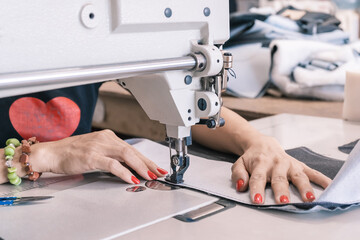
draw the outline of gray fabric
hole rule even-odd
[[[352,142],[338,147],[339,151],[344,152],[342,153],[350,154],[350,153],[358,142],[359,142],[359,138],[358,140],[356,140]]]
[[[300,148],[296,148],[285,151],[291,156],[306,164],[308,166],[322,173],[332,179],[334,179],[337,174],[344,163],[344,161],[331,158],[318,154],[305,147],[298,147]]]

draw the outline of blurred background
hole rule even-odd
[[[248,12],[255,8],[271,8],[275,11],[278,11],[283,8],[287,6],[292,6],[297,8],[311,11],[315,11],[327,13],[337,15],[335,16],[341,20],[341,26],[344,30],[348,31],[353,39],[358,38],[359,36],[359,26],[360,0],[230,0],[230,6],[231,12],[239,12],[243,13]]]

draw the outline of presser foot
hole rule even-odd
[[[183,156],[173,155],[171,158],[171,167],[172,173],[166,176],[165,180],[176,184],[182,183],[184,182],[183,177],[184,174],[188,167],[189,167],[190,159],[188,155]]]

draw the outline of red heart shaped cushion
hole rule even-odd
[[[80,121],[81,111],[77,104],[71,100],[65,97],[56,97],[45,103],[39,99],[31,97],[25,97],[18,99],[10,106],[9,115],[11,123],[17,132],[25,139],[35,136],[40,141],[53,141],[62,139],[71,136],[78,126]]]

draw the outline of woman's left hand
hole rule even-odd
[[[246,191],[249,187],[251,200],[256,204],[261,204],[265,202],[264,195],[266,183],[270,181],[274,194],[276,203],[290,203],[289,180],[295,185],[301,195],[303,201],[307,202],[311,202],[315,200],[315,196],[310,181],[325,188],[331,183],[331,179],[319,172],[310,168],[303,163],[288,155],[274,138],[262,135],[252,141],[244,151],[244,154],[236,161],[232,167],[232,180],[236,187],[237,191]]]

